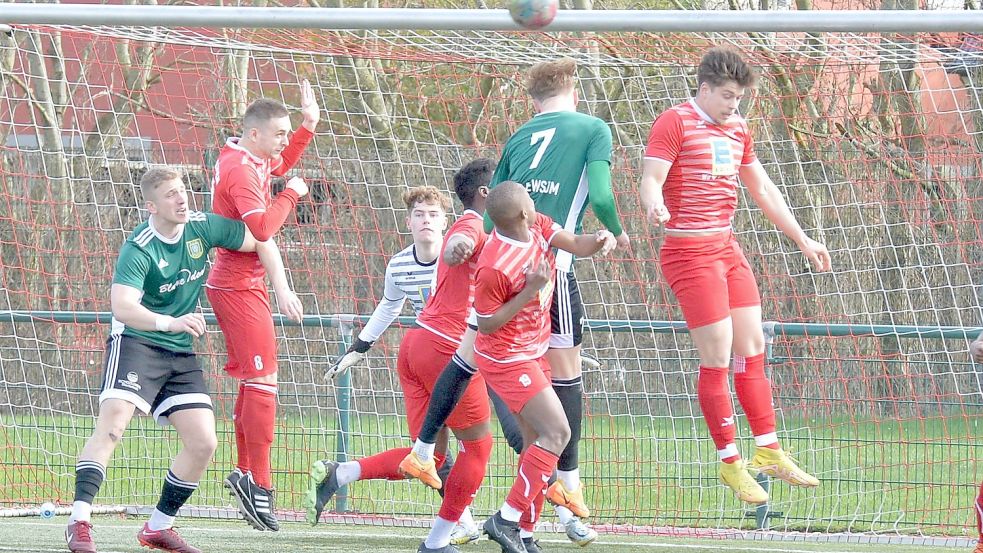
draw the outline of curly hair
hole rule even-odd
[[[449,197],[434,186],[425,185],[411,188],[405,191],[401,197],[408,210],[412,210],[418,203],[436,203],[445,211],[449,211],[451,206],[451,202]]]

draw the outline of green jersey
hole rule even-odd
[[[216,246],[235,250],[242,246],[245,235],[245,224],[210,213],[191,212],[180,236],[170,239],[161,236],[148,221],[138,226],[128,238],[122,247],[117,261],[113,283],[132,287],[144,292],[139,303],[152,312],[177,318],[191,312],[196,308],[208,266],[208,252]],[[112,322],[112,333],[136,337],[172,351],[192,352],[192,336],[184,332],[143,331],[128,327],[114,318]]]
[[[537,211],[550,217],[565,230],[575,233],[580,233],[583,216],[589,201],[587,171],[588,164],[594,161],[604,161],[610,163],[612,150],[612,134],[607,124],[599,118],[573,111],[539,113],[516,131],[507,142],[492,180],[492,186],[507,180],[514,181],[524,185],[535,203]],[[561,251],[557,258],[557,270],[569,271],[573,256]]]

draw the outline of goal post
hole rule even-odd
[[[3,4],[0,32],[0,428],[0,507],[29,510],[45,501],[71,502],[75,459],[92,428],[107,328],[95,314],[106,312],[115,255],[129,231],[145,217],[136,182],[149,164],[168,163],[185,171],[197,209],[208,209],[213,154],[236,129],[246,103],[262,95],[284,101],[297,117],[299,79],[310,79],[323,112],[316,137],[294,173],[306,178],[312,190],[277,240],[311,324],[278,326],[280,411],[272,462],[282,515],[298,517],[309,461],[342,455],[352,458],[407,444],[395,359],[403,329],[389,329],[345,387],[322,377],[350,338],[333,313],[369,314],[380,296],[386,260],[409,242],[399,195],[409,186],[430,184],[449,192],[453,171],[477,156],[496,157],[509,134],[534,114],[521,82],[524,68],[543,59],[566,55],[578,60],[581,109],[607,121],[614,135],[613,180],[619,210],[633,239],[632,251],[575,263],[589,320],[583,346],[601,365],[585,372],[586,410],[580,467],[597,527],[607,532],[718,532],[762,523],[717,482],[715,454],[695,399],[697,356],[657,262],[661,235],[646,223],[636,195],[642,151],[651,123],[662,110],[689,97],[699,56],[712,43],[736,47],[762,72],[758,88],[741,103],[762,161],[805,229],[830,247],[834,271],[812,273],[801,255],[743,195],[733,226],[760,282],[765,320],[775,321],[768,357],[782,441],[824,484],[812,491],[773,482],[770,527],[777,530],[959,536],[973,526],[972,499],[979,485],[980,372],[967,355],[967,341],[979,332],[983,179],[983,55],[969,29],[982,27],[981,12],[877,12],[875,18],[841,12],[562,12],[546,32],[519,32],[503,10],[422,10],[409,30],[405,10],[251,9]],[[111,463],[97,503],[143,507],[154,504],[166,466],[178,447],[172,432],[136,418]],[[220,447],[190,507],[209,513],[235,513],[220,484],[234,453],[230,419],[235,385],[221,374],[224,353],[217,326],[196,343],[215,401]],[[424,524],[435,512],[437,497],[413,482],[360,482],[348,487],[345,522]],[[494,511],[514,475],[514,456],[498,438],[492,464],[474,508],[480,517]],[[737,414],[739,445],[747,453],[752,445],[742,412]]]

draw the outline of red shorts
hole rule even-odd
[[[224,337],[228,358],[224,369],[229,376],[239,379],[248,379],[269,375],[277,372],[277,359],[276,340],[269,297],[267,289],[228,290],[206,287],[206,293]]]
[[[513,413],[520,413],[529,400],[543,390],[551,387],[551,368],[544,356],[534,360],[519,361],[505,364],[494,361],[476,353],[475,357],[480,373],[494,392],[500,397]]]
[[[409,432],[412,440],[417,439],[431,401],[434,385],[445,367],[450,361],[458,346],[426,329],[416,328],[408,330],[400,345],[397,361],[397,370],[403,391]],[[490,419],[490,405],[484,379],[477,373],[471,379],[459,402],[444,424],[449,428],[456,430],[465,429]]]
[[[729,317],[731,309],[761,305],[761,301],[755,278],[743,253],[732,232],[694,237],[666,236],[660,251],[660,261],[662,273],[678,300],[688,327],[697,328],[721,321]]]

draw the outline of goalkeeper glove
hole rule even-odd
[[[345,372],[350,368],[363,360],[366,352],[370,349],[374,342],[366,342],[356,337],[344,355],[337,360],[328,370],[325,376],[326,379],[333,378]]]

